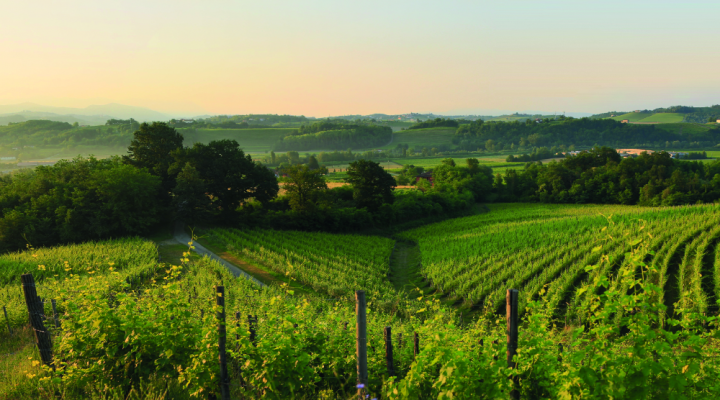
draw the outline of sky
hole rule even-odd
[[[491,1],[292,1],[184,0],[62,1],[0,1],[0,105],[30,102],[53,106],[82,107],[94,104],[118,103],[145,107],[176,115],[269,113],[314,116],[418,112],[481,114],[495,111],[606,112],[683,105],[705,106],[720,103],[720,1],[545,1],[513,0]]]

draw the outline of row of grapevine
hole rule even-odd
[[[446,221],[405,232],[400,236],[418,242],[422,259],[421,273],[437,289],[463,299],[471,304],[483,305],[486,310],[496,311],[501,305],[507,287],[516,287],[522,290],[521,305],[536,297],[541,290],[547,291],[549,304],[554,308],[573,307],[586,303],[587,288],[575,294],[577,289],[597,280],[601,276],[611,280],[612,290],[629,291],[628,277],[639,273],[636,266],[623,262],[624,256],[632,247],[626,244],[649,237],[653,251],[660,249],[656,254],[647,256],[657,267],[647,278],[657,277],[656,281],[662,289],[666,287],[668,267],[672,268],[673,279],[677,277],[684,308],[704,312],[715,300],[712,262],[708,253],[714,250],[720,236],[720,208],[714,205],[655,208],[612,206],[566,206],[559,208],[542,205],[494,205],[487,214]],[[693,239],[684,249],[686,253],[681,266],[675,274],[673,255],[688,237]],[[608,256],[614,261],[588,272],[586,267],[599,263],[601,254]],[[690,307],[687,299],[691,299],[695,307]],[[671,302],[678,300],[673,293]]]
[[[389,270],[389,259],[394,246],[394,241],[386,238],[356,235],[340,235],[336,234],[265,230],[214,229],[207,233],[225,244],[231,252],[239,256],[249,258],[276,271],[293,278],[320,293],[325,293],[338,298],[351,298],[355,290],[365,290],[377,295],[393,297],[394,289],[388,278]]]

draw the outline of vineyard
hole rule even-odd
[[[219,241],[224,242],[233,253],[253,259],[278,272],[285,274],[318,292],[339,298],[352,299],[355,290],[364,290],[381,296],[385,295],[394,298],[394,290],[387,277],[389,270],[389,259],[395,242],[389,239],[369,236],[265,230],[214,229],[207,233]]]
[[[635,242],[646,238],[653,253],[649,260],[656,271],[645,277],[659,286],[661,300],[671,311],[675,302],[681,299],[683,307],[699,312],[716,311],[715,299],[720,292],[720,273],[715,273],[720,267],[713,254],[719,252],[717,243],[720,238],[720,208],[714,205],[670,208],[648,208],[613,206],[536,206],[496,205],[486,214],[447,221],[406,232],[401,237],[418,242],[422,258],[421,274],[442,292],[461,299],[472,306],[494,312],[504,307],[505,289],[516,288],[522,290],[521,305],[537,297],[541,290],[545,290],[547,300],[558,315],[573,315],[576,308],[581,308],[593,291],[586,284],[601,277],[612,280],[612,287],[625,292],[631,288],[623,280],[641,273],[625,262],[624,257]],[[601,269],[586,271],[587,266],[597,264],[604,255],[612,260]]]
[[[716,398],[720,390],[715,378],[720,373],[716,297],[720,293],[719,207],[711,205],[668,208],[595,206],[494,205],[488,213],[441,222],[401,233],[397,239],[418,244],[422,260],[419,271],[435,293],[397,292],[387,277],[395,240],[368,236],[216,228],[206,232],[236,254],[286,275],[309,288],[308,293],[297,294],[286,285],[257,286],[244,279],[236,279],[217,262],[186,253],[182,266],[159,263],[156,244],[138,238],[24,251],[0,257],[3,269],[0,303],[7,311],[7,330],[0,334],[0,398],[24,399],[51,398],[165,399],[220,398],[222,370],[218,362],[219,342],[227,350],[228,391],[231,399],[343,399],[356,398],[356,309],[353,300],[356,289],[367,292],[367,379],[360,389],[372,399],[508,398],[512,390],[521,398]],[[53,368],[43,365],[27,322],[28,313],[19,274],[32,272],[44,309],[45,326],[52,338]],[[521,320],[515,369],[506,366],[505,290],[519,288]],[[446,299],[458,299],[477,311],[473,322],[464,321]],[[218,285],[223,286],[222,307],[218,306]],[[390,309],[383,304],[391,298],[396,304]]]

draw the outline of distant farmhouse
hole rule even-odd
[[[720,124],[720,119],[717,119],[716,123]]]
[[[629,123],[629,120],[627,119],[625,119],[620,122],[622,123]]]

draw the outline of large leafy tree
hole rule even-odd
[[[175,160],[172,153],[182,148],[183,140],[183,136],[173,128],[162,122],[155,122],[151,124],[143,123],[135,133],[128,150],[128,154],[122,157],[124,162],[139,168],[145,168],[152,174],[161,178],[163,187],[167,193],[175,187],[175,179],[174,175],[168,173],[168,168],[173,164]]]
[[[211,201],[207,193],[205,181],[200,176],[199,172],[192,164],[187,162],[176,178],[176,185],[173,191],[173,205],[177,213],[178,218],[187,223],[193,223],[202,220],[207,217],[211,205]]]
[[[365,160],[364,159],[350,163],[347,173],[348,177],[344,180],[353,186],[353,197],[357,204],[358,208],[366,208],[370,211],[376,211],[383,203],[392,203],[394,198],[392,193],[396,184],[394,178],[388,173],[376,162]]]
[[[290,205],[292,209],[304,212],[310,212],[316,209],[322,195],[322,191],[327,189],[327,185],[323,175],[325,171],[321,169],[312,169],[307,165],[296,165],[284,170],[287,176],[283,187],[290,199]]]
[[[174,152],[175,162],[170,169],[170,173],[179,173],[189,163],[199,173],[199,178],[203,180],[208,194],[214,199],[213,204],[224,215],[230,217],[236,208],[251,198],[266,203],[276,197],[279,189],[274,173],[261,164],[253,162],[250,155],[246,155],[235,140],[212,141],[208,144],[196,143],[192,147]]]

